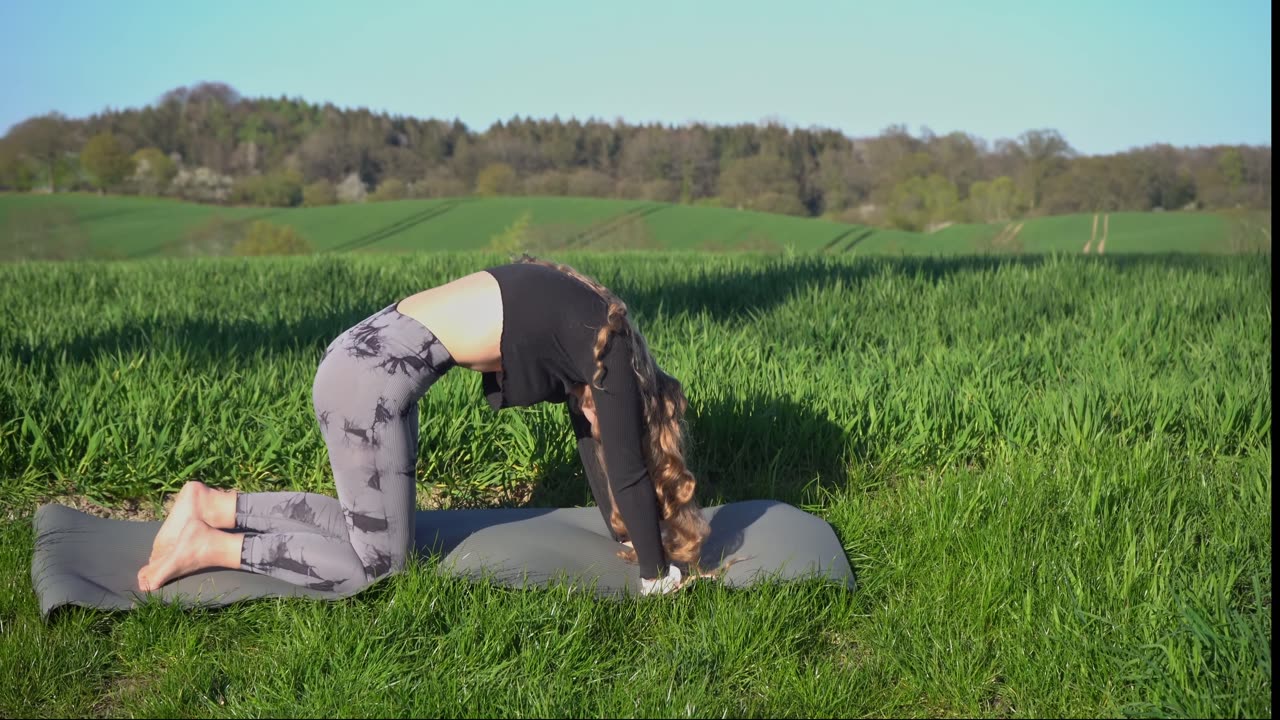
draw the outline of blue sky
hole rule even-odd
[[[458,118],[476,130],[516,115],[678,124],[691,121],[725,124],[776,119],[790,126],[835,128],[855,137],[875,134],[894,122],[940,134],[960,130],[993,142],[1033,128],[1056,128],[1082,154],[1108,153],[1157,142],[1185,145],[1271,142],[1271,4],[1260,0],[1117,2],[848,0],[632,2],[436,2],[233,0],[205,3],[146,0],[0,0],[1,47],[0,133],[25,118],[53,110],[78,118],[109,108],[142,107],[174,87],[209,81],[226,82],[246,96],[286,96],[417,117]]]

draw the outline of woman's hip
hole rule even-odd
[[[318,411],[335,410],[334,405],[370,405],[377,402],[381,412],[401,412],[418,400],[430,387],[456,364],[438,338],[420,322],[398,312],[393,303],[340,333],[326,348],[318,365],[313,385],[313,395]]]

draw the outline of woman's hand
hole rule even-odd
[[[703,572],[686,576],[682,574],[678,567],[670,564],[668,575],[662,578],[648,579],[641,578],[641,595],[646,595],[658,593],[665,594],[676,591],[700,578],[707,578],[714,579],[718,578],[718,574],[714,572]],[[620,544],[632,549],[632,541],[626,541]]]
[[[672,593],[684,587],[701,578],[718,579],[718,574],[713,572],[705,572],[688,575],[684,575],[677,566],[671,565],[665,577],[650,579],[641,578],[641,594],[644,595]]]
[[[641,578],[641,595],[666,594],[678,590],[686,583],[678,567],[670,565],[666,576],[652,579]]]

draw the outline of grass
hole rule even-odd
[[[691,457],[704,504],[766,497],[792,502],[831,522],[859,577],[856,593],[807,582],[732,590],[707,582],[673,596],[618,603],[553,589],[522,592],[446,578],[426,559],[363,594],[331,604],[276,599],[192,612],[156,605],[116,614],[70,609],[43,623],[30,586],[31,513],[42,498],[75,493],[109,504],[158,500],[188,478],[249,490],[296,488],[333,494],[325,454],[311,412],[308,387],[322,348],[337,332],[402,295],[502,259],[478,253],[0,264],[0,462],[0,656],[0,716],[263,716],[292,715],[571,716],[1269,716],[1271,712],[1271,269],[1269,257],[1160,255],[989,257],[840,257],[678,253],[559,255],[626,298],[664,368],[683,380],[690,398]],[[421,487],[463,504],[491,503],[503,488],[532,484],[534,506],[589,503],[561,407],[489,412],[475,374],[458,371],[442,379],[422,401]]]
[[[168,199],[67,194],[57,196],[0,194],[0,257],[18,257],[28,247],[60,248],[67,257],[130,259],[217,252],[190,239],[215,223],[245,224],[256,219],[293,226],[319,252],[366,252],[471,251],[488,249],[493,238],[528,213],[532,243],[561,250],[679,250],[780,252],[909,256],[1080,253],[1091,237],[1092,213],[1028,219],[1012,244],[995,242],[1006,224],[957,224],[926,234],[749,211],[625,200],[548,197],[463,198],[383,202],[296,209],[207,206]],[[1270,252],[1270,213],[1111,213],[1105,252],[1124,254]]]
[[[1227,240],[1228,220],[1221,215],[1212,213],[1170,212],[1156,213],[1134,212],[1100,213],[1092,251],[1096,253],[1096,248],[1103,236],[1105,216],[1107,220],[1107,235],[1104,253],[1119,254],[1148,253],[1221,253],[1233,251]],[[1017,238],[1025,251],[1059,253],[1081,253],[1093,235],[1093,213],[1045,217],[1027,221]],[[969,244],[980,245],[996,233],[1002,225],[957,225],[936,233],[938,244],[950,243],[952,247]]]

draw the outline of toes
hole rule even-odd
[[[145,592],[149,592],[157,590],[166,583],[171,572],[170,563],[165,562],[166,558],[160,558],[159,560],[150,562],[139,571],[138,579],[140,588]]]

